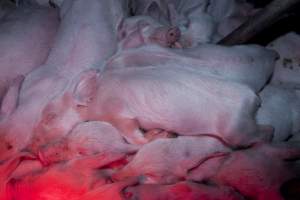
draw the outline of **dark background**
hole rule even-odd
[[[282,35],[291,31],[294,31],[300,34],[300,3],[299,5],[290,10],[285,16],[282,16],[282,19],[278,21],[278,22],[268,29],[264,31],[261,33],[250,42],[252,43],[256,43],[260,44],[265,45],[272,41],[281,35]],[[273,0],[247,0],[248,2],[252,4],[257,8],[262,8],[272,1]]]

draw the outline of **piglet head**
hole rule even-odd
[[[179,40],[181,35],[180,29],[177,27],[161,27],[156,29],[155,29],[153,33],[150,35],[149,39],[155,43],[157,43],[165,47],[174,47]]]
[[[52,101],[46,106],[42,112],[41,117],[39,121],[34,129],[34,135],[31,142],[30,146],[30,150],[35,153],[37,152],[40,147],[52,142],[66,135],[73,127],[77,123],[81,120],[79,115],[73,107],[72,104],[71,99],[68,94],[63,95],[63,96]]]
[[[42,112],[40,119],[36,126],[34,130],[34,135],[30,146],[30,150],[37,154],[40,147],[57,140],[67,135],[73,128],[77,124],[81,122],[86,120],[85,118],[89,109],[91,103],[93,99],[96,88],[97,72],[93,70],[82,73],[79,78],[74,80],[75,87],[67,91],[61,96],[57,97],[53,100],[46,106]]]
[[[120,45],[122,49],[135,48],[148,44],[157,44],[164,47],[174,47],[179,40],[181,35],[180,29],[177,27],[172,27],[163,25],[149,16],[140,16],[136,17],[132,17],[122,21],[118,28],[118,37],[120,41]]]

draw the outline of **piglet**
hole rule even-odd
[[[44,64],[27,75],[23,82],[18,96],[14,96],[18,103],[13,114],[0,121],[0,161],[7,159],[19,151],[29,147],[33,137],[39,137],[47,134],[47,131],[59,132],[63,128],[67,132],[71,130],[75,124],[80,122],[76,114],[71,112],[72,110],[64,105],[60,105],[63,111],[68,111],[68,117],[64,118],[64,122],[60,128],[55,130],[51,129],[47,129],[50,125],[56,119],[60,117],[58,114],[59,109],[51,112],[47,119],[41,119],[43,111],[48,104],[55,99],[63,96],[65,90],[70,87],[73,79],[84,70],[96,66],[100,67],[102,62],[114,54],[117,49],[117,25],[125,15],[124,5],[127,1],[122,1],[114,0],[110,1],[88,0],[65,0],[60,10],[61,21],[54,43]],[[36,124],[40,121],[45,122],[43,129]],[[35,44],[30,40],[26,40],[31,45]],[[25,52],[33,53],[26,48]],[[33,29],[28,25],[29,29]]]
[[[122,157],[128,154],[132,154],[136,152],[139,148],[139,146],[127,144],[120,134],[118,130],[106,122],[91,121],[89,122],[83,122],[77,125],[69,134],[58,141],[49,144],[42,148],[39,153],[39,157],[44,164],[47,165],[57,162],[69,160],[79,157],[97,155],[101,155],[107,157]]]
[[[274,134],[273,141],[283,141],[287,139],[292,135],[298,133],[300,130],[300,98],[296,94],[294,90],[289,88],[285,88],[281,86],[267,85],[259,95],[262,101],[261,107],[259,109],[256,116],[258,123],[263,124],[268,124],[274,127]]]
[[[209,2],[208,0],[202,0],[198,1],[192,0],[185,1],[180,1],[180,3],[175,3],[174,1],[170,1],[168,5],[169,13],[169,17],[172,25],[178,26],[182,33],[179,44],[184,48],[189,48],[197,46],[204,43],[211,43],[216,36],[216,30],[217,26],[216,22],[211,15],[207,13],[207,9]]]
[[[254,120],[254,115],[260,103],[258,98],[254,92],[244,85],[219,79],[203,74],[195,68],[183,68],[180,66],[169,66],[159,67],[136,67],[108,70],[99,77],[96,71],[93,76],[91,72],[81,80],[71,96],[70,102],[73,106],[80,105],[80,109],[76,108],[82,120],[94,120],[107,121],[117,128],[130,143],[142,144],[147,142],[139,128],[147,130],[156,129],[160,129],[176,133],[180,135],[211,135],[220,139],[234,147],[241,146],[246,146],[259,141],[270,139],[271,133],[261,134],[261,130]],[[58,125],[64,121],[57,121]]]
[[[14,157],[11,158],[4,163],[1,163],[0,168],[0,200],[5,200],[9,199],[9,193],[7,193],[7,184],[9,180],[14,172],[18,167],[24,159],[31,159],[35,158],[31,155],[27,153],[20,153]]]
[[[179,182],[172,185],[167,185],[149,184],[134,186],[127,187],[124,191],[124,195],[126,200],[137,200],[135,199],[144,200],[163,200],[167,199],[174,200],[172,199],[181,200],[224,200],[243,200],[244,198],[231,188],[222,186],[212,186],[203,184],[199,184],[191,182]]]
[[[174,183],[177,181],[185,178],[189,170],[211,158],[230,151],[230,149],[222,144],[219,140],[211,137],[193,137],[186,136],[170,139],[158,139],[143,146],[134,157],[132,161],[127,164],[124,168],[114,174],[113,178],[117,180],[122,180],[129,177],[138,176],[143,176],[144,180],[140,180],[143,182],[147,182],[169,184]]]
[[[299,175],[299,170],[293,167],[293,162],[287,160],[300,159],[300,147],[299,143],[293,142],[288,143],[260,144],[248,149],[233,152],[229,154],[217,172],[212,178],[216,183],[233,187],[239,192],[247,198],[251,199],[266,200],[264,199],[283,200],[283,197],[281,197],[279,189],[283,183]]]
[[[181,28],[182,35],[180,39],[179,44],[184,48],[189,48],[198,46],[204,43],[212,43],[212,42],[216,36],[215,34],[216,30],[216,24],[215,22],[210,15],[204,12],[200,12],[202,13],[193,13],[187,16],[189,21],[187,27],[185,27]]]
[[[37,68],[44,63],[52,46],[57,30],[59,22],[59,18],[58,11],[54,9],[43,8],[35,6],[26,6],[13,9],[0,19],[0,61],[1,65],[0,72],[0,101],[7,91],[9,86],[15,82],[13,80],[20,76],[25,76],[34,69]]]
[[[204,44],[193,48],[183,49],[170,49],[164,48],[154,45],[147,45],[139,48],[122,51],[111,57],[106,64],[106,68],[142,67],[159,65],[160,66],[165,65],[180,66],[183,68],[191,67],[200,71],[216,77],[241,83],[247,85],[257,92],[261,90],[272,75],[278,54],[276,52],[257,45],[243,45],[228,47],[218,45]]]
[[[92,161],[88,164],[80,159],[76,159],[69,162],[58,164],[49,168],[45,168],[39,171],[20,178],[12,178],[8,183],[7,189],[11,199],[27,200],[30,199],[34,200],[43,198],[48,200],[53,199],[71,200],[75,200],[79,199],[88,192],[94,189],[104,185],[111,182],[109,176],[110,178],[111,170],[101,170],[97,169],[92,165],[89,164],[94,162]]]
[[[266,124],[270,125],[274,127],[274,134],[273,141],[283,141],[287,139],[292,135],[298,133],[300,130],[300,101],[299,103],[300,98],[298,97],[293,89],[285,88],[281,86],[267,85],[259,95],[262,101],[261,106],[257,112],[256,119],[259,124]]]
[[[34,155],[32,159],[29,159],[23,160],[11,175],[11,178],[20,178],[39,171],[44,167],[38,158]]]
[[[269,44],[268,47],[269,49],[276,50],[279,54],[281,59],[277,60],[271,83],[278,85],[284,85],[290,88],[300,89],[300,78],[299,80],[300,74],[300,35],[294,32],[291,32],[278,38],[274,41]]]

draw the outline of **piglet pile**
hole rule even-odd
[[[247,200],[279,200],[300,198],[300,35],[292,32],[278,38],[266,47],[255,45],[220,46],[215,44],[247,19],[259,11],[244,0],[44,0],[17,1],[1,3],[0,16],[0,200]]]

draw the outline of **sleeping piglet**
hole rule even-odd
[[[233,147],[246,146],[259,141],[271,139],[271,130],[267,127],[261,127],[256,124],[254,117],[260,102],[256,94],[249,88],[241,84],[223,80],[203,74],[198,70],[178,66],[150,67],[142,68],[136,67],[108,70],[99,75],[96,71],[90,71],[83,73],[74,89],[65,93],[63,104],[53,105],[53,109],[59,112],[53,115],[52,110],[45,111],[38,126],[44,127],[44,134],[57,127],[55,134],[66,134],[64,118],[70,113],[77,113],[76,121],[96,120],[109,122],[118,129],[128,142],[135,144],[148,143],[139,128],[146,130],[161,129],[181,135],[211,135],[218,138]],[[262,129],[268,133],[261,134]],[[63,108],[56,110],[55,106]]]
[[[168,184],[170,184],[185,178],[189,170],[211,158],[231,151],[228,147],[224,146],[220,141],[212,137],[203,137],[184,136],[176,138],[159,139],[143,146],[129,163],[123,168],[112,176],[114,180],[123,180],[129,177],[143,176],[141,182]]]
[[[297,169],[296,162],[291,161],[300,158],[300,145],[296,142],[276,142],[278,143],[256,145],[251,148],[239,151],[235,151],[229,154],[225,160],[221,165],[218,171],[213,175],[212,179],[218,184],[226,185],[234,188],[244,196],[250,199],[254,199],[263,200],[267,199],[278,200],[284,200],[280,193],[280,188],[283,183],[295,177],[299,176],[299,169]]]
[[[260,103],[259,99],[253,91],[248,87],[241,84],[219,79],[205,75],[195,68],[182,68],[179,66],[173,66],[165,65],[163,68],[158,66],[141,68],[137,67],[119,69],[106,71],[101,76],[97,78],[97,73],[81,80],[72,95],[76,104],[81,117],[86,120],[96,119],[109,122],[118,129],[129,142],[134,143],[146,143],[139,128],[149,130],[159,128],[170,132],[174,132],[180,135],[212,135],[233,146],[245,146],[264,139],[269,139],[271,134],[260,134],[261,128],[265,130],[269,131],[268,127],[258,127],[254,119],[254,115]]]

